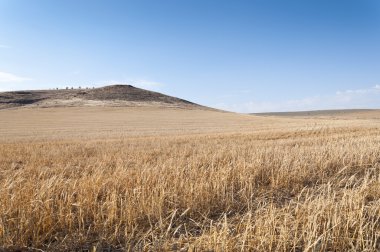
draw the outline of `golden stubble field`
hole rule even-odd
[[[160,109],[150,108],[57,108],[53,109],[17,109],[0,111],[0,247],[9,250],[24,249],[50,251],[110,250],[149,251],[376,251],[380,248],[380,123],[377,112],[367,116],[308,118],[265,117],[242,115],[203,110]]]

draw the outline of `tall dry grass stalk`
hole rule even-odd
[[[343,128],[324,128],[317,130],[283,130],[257,134],[253,133],[193,136],[150,137],[115,140],[73,141],[20,142],[0,144],[0,245],[6,248],[26,247],[47,250],[66,250],[82,248],[104,248],[108,246],[130,250],[233,251],[374,251],[380,248],[380,130],[376,128],[347,127]]]

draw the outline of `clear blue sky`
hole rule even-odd
[[[249,112],[345,108],[380,108],[380,0],[290,0],[208,1],[152,0],[120,1],[68,0],[61,1],[43,0],[0,0],[0,90],[35,89],[71,86],[99,86],[110,83],[126,83],[176,96],[206,105],[242,112]]]

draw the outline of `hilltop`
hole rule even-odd
[[[194,108],[201,109],[207,109],[206,107],[193,103],[189,101],[155,92],[134,87],[130,85],[112,85],[99,88],[87,89],[68,89],[46,90],[12,91],[14,92],[0,92],[0,109],[20,107],[70,107],[93,106],[112,106],[116,107],[131,106],[147,106],[164,107],[185,108],[190,109]]]

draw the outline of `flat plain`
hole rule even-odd
[[[0,110],[0,247],[9,250],[78,251],[82,250],[179,251],[375,251],[380,249],[380,111],[347,113],[318,116],[267,116],[247,115],[200,109],[142,107],[68,107],[46,108],[13,108]]]

